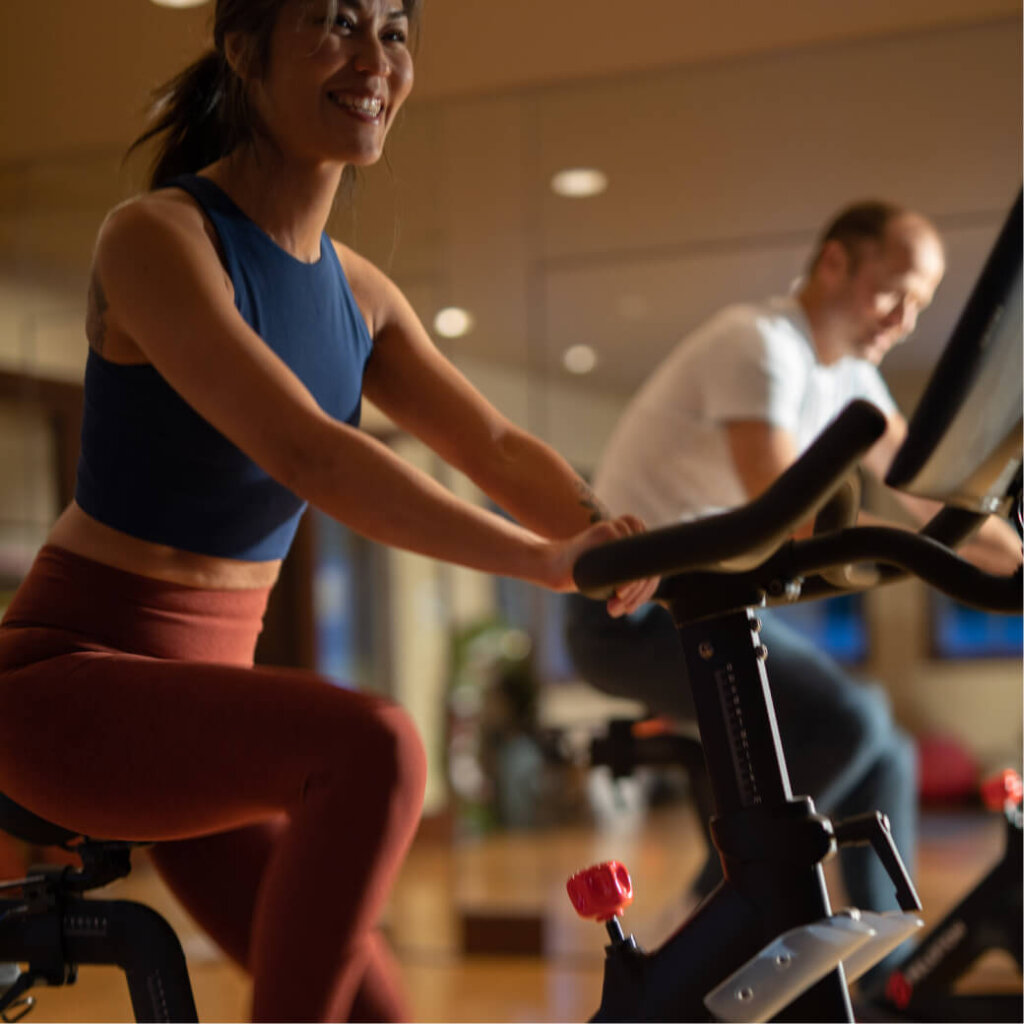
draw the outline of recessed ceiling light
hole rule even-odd
[[[434,319],[434,328],[440,336],[448,338],[455,338],[463,336],[471,330],[473,325],[473,319],[469,311],[456,307],[446,307],[438,312]]]
[[[575,374],[585,374],[591,372],[597,364],[596,352],[590,346],[582,344],[576,344],[565,350],[563,354],[563,364],[568,371]]]
[[[593,168],[573,168],[560,171],[553,176],[550,183],[552,190],[560,196],[573,198],[588,197],[602,193],[608,186],[608,177],[604,172]]]
[[[159,6],[174,8],[184,8],[195,7],[207,2],[207,0],[152,0],[153,3]]]

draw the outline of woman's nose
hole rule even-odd
[[[355,59],[355,65],[358,70],[370,75],[386,76],[390,72],[390,67],[384,47],[375,34],[368,34],[361,40]]]

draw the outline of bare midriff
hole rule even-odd
[[[127,572],[203,589],[245,589],[270,587],[277,581],[282,560],[246,561],[200,554],[140,539],[105,525],[85,513],[74,501],[65,510],[51,529],[47,542],[81,556]]]

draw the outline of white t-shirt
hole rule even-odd
[[[651,527],[707,515],[748,501],[734,467],[724,426],[732,420],[762,420],[791,432],[801,453],[851,399],[866,398],[888,415],[895,411],[895,404],[878,370],[867,361],[848,357],[826,367],[818,362],[806,316],[795,298],[774,298],[763,303],[728,306],[683,339],[634,396],[613,432],[597,470],[594,489],[613,514],[635,513]]]

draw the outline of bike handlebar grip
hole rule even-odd
[[[573,576],[578,588],[585,594],[632,579],[714,567],[737,571],[760,564],[826,501],[859,459],[884,433],[888,422],[882,412],[866,400],[851,401],[792,466],[787,469],[761,496],[738,508],[698,520],[664,527],[584,551],[573,567]]]
[[[613,860],[591,866],[572,875],[567,882],[567,892],[576,911],[581,917],[603,922],[622,914],[625,907],[633,902],[632,884],[628,871],[622,863]]]
[[[1020,775],[1012,769],[1007,769],[983,781],[980,788],[983,801],[990,810],[997,811],[1003,811],[1007,804],[1015,806],[1020,804],[1024,796],[1024,786]]]

